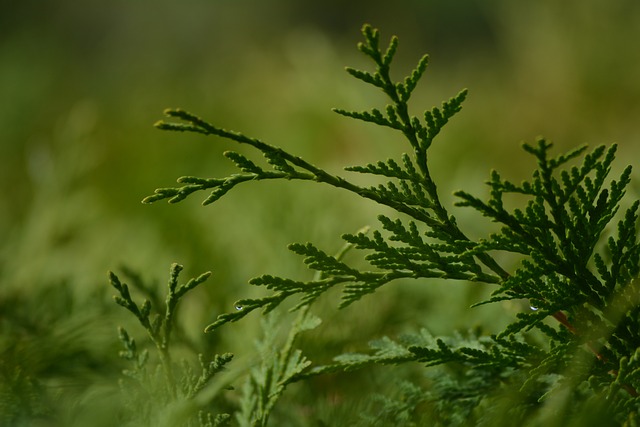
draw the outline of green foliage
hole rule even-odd
[[[179,300],[188,292],[209,278],[210,271],[178,287],[178,278],[183,266],[174,263],[171,267],[167,294],[163,309],[156,306],[157,312],[152,314],[154,308],[151,300],[159,301],[151,287],[147,286],[136,276],[131,277],[141,290],[150,294],[150,299],[145,299],[141,307],[132,299],[128,285],[124,283],[113,273],[109,273],[110,284],[120,293],[113,297],[115,301],[134,315],[147,333],[157,352],[159,360],[157,367],[149,366],[149,353],[146,349],[139,351],[136,342],[123,327],[118,328],[119,337],[124,349],[119,355],[131,364],[131,368],[124,370],[124,374],[133,382],[122,382],[125,405],[129,411],[122,416],[121,423],[130,423],[134,425],[197,425],[203,427],[209,427],[227,425],[230,418],[229,414],[219,414],[214,417],[209,411],[213,402],[195,402],[197,396],[232,359],[234,355],[227,353],[213,356],[212,360],[206,362],[203,354],[198,354],[198,363],[195,370],[187,360],[182,361],[181,370],[176,367],[172,359],[171,349],[177,346],[172,341],[172,332],[175,326],[175,317]],[[181,416],[180,407],[194,405],[198,410],[198,416],[185,419]],[[180,423],[176,424],[175,416],[180,418]]]
[[[318,277],[309,281],[264,275],[249,281],[271,292],[266,296],[238,300],[235,311],[221,315],[205,329],[210,333],[261,308],[267,314],[294,297],[300,315],[283,350],[275,351],[271,339],[275,325],[267,323],[261,367],[252,370],[243,395],[239,420],[242,425],[265,425],[286,384],[329,373],[352,371],[372,365],[404,366],[414,362],[426,367],[441,367],[427,388],[402,383],[403,405],[387,396],[378,414],[389,425],[412,425],[428,416],[434,425],[465,425],[472,420],[479,425],[532,425],[550,418],[554,423],[603,420],[620,425],[633,423],[639,408],[640,372],[640,317],[637,282],[640,266],[640,246],[637,241],[638,200],[618,218],[632,169],[626,168],[617,180],[607,182],[617,147],[598,147],[587,154],[585,146],[552,158],[552,144],[541,138],[536,145],[524,144],[523,148],[538,164],[530,180],[515,184],[494,171],[487,183],[491,193],[487,201],[463,191],[457,192],[458,206],[469,207],[502,226],[499,231],[479,240],[470,239],[442,202],[429,168],[429,148],[444,126],[459,112],[468,92],[464,91],[418,117],[411,114],[408,102],[427,66],[429,57],[424,56],[406,78],[394,82],[389,71],[399,43],[396,37],[382,50],[378,31],[365,25],[359,50],[374,62],[374,72],[346,68],[351,76],[382,91],[390,101],[386,108],[360,112],[335,109],[340,115],[396,130],[408,144],[409,154],[367,165],[346,167],[346,171],[385,180],[377,186],[364,187],[259,139],[219,128],[181,109],[164,111],[172,121],[157,122],[157,128],[221,137],[252,148],[266,159],[262,166],[237,151],[224,153],[240,172],[221,178],[179,177],[180,187],[157,189],[144,203],[166,200],[174,204],[199,191],[211,191],[202,204],[212,204],[241,183],[273,179],[312,181],[338,188],[392,209],[398,217],[379,215],[380,229],[342,235],[344,242],[363,252],[368,268],[352,265],[310,243],[296,243],[289,246]],[[297,332],[311,328],[309,308],[331,289],[341,289],[344,308],[398,279],[414,279],[426,284],[433,278],[494,285],[493,296],[477,305],[509,300],[522,301],[524,309],[501,333],[490,335],[474,331],[437,337],[424,330],[395,339],[384,337],[372,342],[368,354],[342,354],[327,364],[312,364],[293,345]],[[171,372],[167,350],[175,301],[190,288],[188,284],[177,290],[173,272],[165,317],[151,323],[149,302],[138,307],[114,275],[111,282],[122,295],[118,302],[136,315],[158,348],[166,374]],[[495,254],[514,253],[518,264],[503,268]],[[505,199],[514,194],[527,200],[524,208],[509,209]],[[134,363],[143,363],[128,336],[121,335]],[[613,222],[618,231],[609,237],[607,230]],[[422,403],[431,408],[419,414]]]
[[[288,385],[295,377],[303,372],[312,362],[303,356],[301,350],[293,348],[299,333],[313,329],[320,323],[320,319],[310,314],[307,309],[303,309],[299,313],[288,334],[287,339],[281,349],[277,350],[278,346],[276,331],[278,330],[277,317],[273,316],[267,317],[263,325],[265,333],[265,338],[257,343],[259,353],[262,357],[262,362],[259,366],[252,369],[243,389],[242,404],[237,415],[239,425],[245,427],[266,427],[271,412]]]

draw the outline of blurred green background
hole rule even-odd
[[[198,205],[205,195],[196,195],[178,205],[141,205],[140,200],[158,187],[172,186],[179,175],[224,176],[234,170],[220,154],[234,145],[217,139],[162,132],[151,127],[166,107],[181,107],[219,125],[267,140],[338,174],[343,166],[378,160],[408,150],[398,135],[335,115],[329,108],[365,109],[386,104],[384,97],[344,73],[343,66],[370,67],[355,47],[365,21],[379,28],[385,41],[393,34],[401,37],[394,75],[402,79],[423,53],[430,53],[431,64],[412,101],[416,115],[467,87],[471,91],[461,114],[446,128],[431,152],[431,166],[445,202],[451,207],[454,189],[486,194],[483,183],[492,167],[515,180],[527,177],[534,165],[519,147],[543,134],[563,150],[579,144],[620,143],[620,169],[638,156],[640,97],[640,3],[634,0],[600,1],[421,0],[377,1],[214,0],[58,1],[4,0],[0,22],[0,302],[2,376],[14,378],[18,366],[23,377],[44,381],[60,395],[84,395],[95,385],[94,376],[106,380],[119,374],[115,326],[129,320],[111,301],[105,272],[125,266],[162,287],[171,262],[185,264],[185,278],[212,269],[214,277],[185,302],[185,329],[207,350],[241,352],[251,348],[250,340],[235,340],[240,333],[258,334],[251,321],[217,337],[202,338],[203,327],[239,298],[261,294],[245,282],[262,272],[300,278],[311,277],[298,258],[286,250],[287,243],[310,241],[331,252],[341,246],[339,235],[375,223],[380,208],[335,190],[304,183],[260,183],[242,188],[206,209]],[[313,340],[329,355],[346,350],[361,350],[369,339],[427,325],[439,333],[483,323],[491,329],[509,320],[509,307],[466,310],[488,290],[455,285],[412,283],[384,290],[343,313],[326,312],[338,327],[324,327]],[[451,208],[471,236],[480,236],[492,227],[470,211]]]

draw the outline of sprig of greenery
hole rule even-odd
[[[298,297],[296,308],[303,312],[328,290],[339,286],[343,292],[342,306],[349,305],[396,279],[445,279],[495,285],[493,296],[477,305],[507,300],[524,300],[531,309],[517,314],[513,322],[498,334],[435,338],[423,333],[401,342],[386,338],[372,343],[370,354],[341,355],[330,364],[307,369],[306,359],[294,358],[296,367],[285,383],[324,373],[357,369],[373,364],[400,364],[415,362],[428,366],[451,364],[463,365],[472,378],[499,378],[490,384],[504,391],[515,386],[523,402],[543,402],[567,391],[580,402],[595,402],[620,423],[631,420],[639,410],[637,350],[640,346],[640,314],[636,281],[640,271],[640,245],[637,240],[638,201],[630,205],[617,223],[617,234],[607,238],[606,231],[619,212],[632,169],[626,168],[617,180],[608,182],[617,147],[597,147],[589,153],[584,146],[552,158],[551,143],[541,138],[536,145],[523,144],[524,150],[535,158],[537,166],[530,180],[515,184],[493,171],[488,182],[491,191],[487,201],[460,190],[458,206],[468,206],[502,226],[500,231],[476,241],[470,240],[443,204],[429,169],[429,148],[444,126],[460,111],[467,94],[465,90],[419,117],[411,115],[408,101],[427,67],[429,57],[423,56],[408,76],[399,82],[392,79],[389,70],[399,43],[394,36],[385,50],[381,49],[379,32],[368,25],[363,27],[364,40],[357,48],[375,63],[373,72],[347,68],[348,74],[383,91],[390,103],[385,108],[362,111],[335,110],[338,114],[395,130],[408,142],[411,153],[365,166],[348,166],[345,170],[389,180],[377,186],[364,187],[330,173],[293,154],[255,138],[219,128],[184,110],[165,110],[166,116],[179,122],[159,122],[155,125],[162,130],[185,131],[225,138],[258,151],[267,161],[262,167],[239,152],[224,153],[241,172],[222,178],[181,177],[181,187],[157,189],[144,203],[162,200],[177,203],[197,191],[212,190],[203,204],[213,203],[240,183],[273,179],[317,181],[394,209],[400,217],[378,216],[382,229],[341,236],[349,245],[365,252],[370,269],[356,268],[310,243],[293,243],[288,249],[302,256],[305,264],[320,275],[313,281],[302,281],[263,274],[249,282],[272,292],[264,297],[238,300],[235,312],[220,315],[205,331],[211,331],[261,308],[266,314],[291,297]],[[256,377],[250,392],[258,399],[249,405],[265,415],[271,411],[269,396],[282,391],[271,387],[273,377]],[[514,253],[520,260],[509,272],[494,259],[496,252]],[[507,209],[504,199],[513,193],[528,198],[525,209]],[[479,388],[465,409],[469,414],[482,406],[486,389]],[[266,371],[273,375],[282,367],[280,354]]]
[[[113,272],[109,272],[110,283],[119,293],[114,299],[116,303],[130,311],[139,321],[146,331],[158,350],[166,376],[171,394],[175,396],[175,384],[172,371],[170,349],[170,341],[174,317],[178,301],[185,293],[199,285],[210,277],[211,272],[204,273],[197,278],[190,280],[185,284],[178,287],[178,277],[183,268],[180,264],[172,264],[170,271],[170,276],[168,284],[168,291],[165,303],[164,316],[156,315],[151,321],[150,317],[152,306],[151,301],[146,299],[141,306],[134,302],[130,294],[128,285],[121,282]],[[122,329],[121,336],[127,332]]]
[[[225,153],[242,172],[225,178],[208,179],[182,176],[178,181],[187,185],[175,188],[162,188],[142,201],[147,204],[167,198],[171,204],[182,200],[195,191],[214,189],[204,204],[212,203],[240,183],[267,179],[312,180],[348,190],[360,196],[393,208],[430,228],[429,236],[442,241],[438,244],[413,241],[417,246],[395,249],[386,243],[380,232],[375,231],[372,240],[362,234],[342,236],[345,240],[362,249],[369,249],[378,252],[368,258],[376,270],[360,271],[342,264],[338,265],[332,257],[310,243],[290,245],[289,249],[305,258],[305,262],[312,268],[329,274],[321,282],[305,282],[265,275],[252,280],[251,284],[274,290],[274,294],[263,298],[239,300],[236,304],[238,311],[222,315],[205,330],[210,331],[230,321],[237,321],[256,309],[264,308],[267,313],[292,295],[302,295],[302,305],[313,302],[319,295],[338,285],[344,285],[344,307],[396,279],[436,277],[497,283],[506,273],[491,257],[479,252],[473,256],[466,254],[468,240],[440,201],[436,185],[432,179],[427,164],[427,150],[443,126],[459,111],[466,95],[464,90],[438,108],[425,112],[423,121],[409,114],[408,101],[428,63],[428,57],[424,56],[410,75],[401,82],[391,80],[389,66],[397,47],[397,38],[393,38],[384,54],[379,49],[379,32],[366,25],[363,30],[366,42],[359,44],[359,50],[372,58],[376,65],[375,73],[346,68],[351,75],[382,90],[391,100],[384,113],[376,109],[369,113],[360,113],[335,110],[340,114],[383,125],[390,125],[402,133],[414,151],[412,156],[403,154],[401,164],[392,159],[373,165],[348,167],[348,171],[386,176],[394,180],[377,187],[361,187],[341,177],[332,175],[300,158],[262,141],[216,127],[193,115],[182,110],[165,110],[169,117],[181,119],[187,123],[158,122],[156,126],[163,130],[186,131],[218,136],[251,146],[260,151],[267,160],[272,170],[265,170],[244,156],[234,152]],[[380,217],[384,229],[396,233],[397,240],[401,241],[401,225]],[[490,268],[490,272],[483,271],[476,259]],[[441,256],[443,251],[450,252],[446,257]],[[413,233],[418,233],[414,222]]]
[[[149,353],[146,349],[140,352],[135,341],[123,327],[118,328],[119,337],[125,349],[119,355],[133,364],[132,369],[125,370],[124,374],[135,381],[140,388],[146,390],[147,401],[142,403],[134,397],[140,394],[133,393],[132,398],[126,400],[138,422],[144,420],[151,425],[157,422],[158,410],[153,405],[169,405],[177,402],[194,401],[197,394],[207,386],[215,375],[221,372],[234,356],[229,353],[217,354],[208,362],[202,354],[197,354],[198,366],[195,370],[186,360],[182,360],[182,368],[179,373],[172,359],[171,350],[174,346],[171,334],[175,327],[178,304],[184,295],[211,277],[211,272],[206,272],[182,285],[178,284],[179,274],[184,269],[181,265],[173,264],[170,269],[167,294],[163,307],[154,307],[158,311],[153,315],[154,308],[151,300],[159,301],[157,297],[146,298],[141,306],[133,300],[128,284],[122,282],[115,273],[109,272],[110,285],[118,291],[118,295],[114,296],[115,302],[126,309],[135,316],[146,331],[149,338],[156,348],[160,361],[159,367],[164,374],[164,383],[157,378],[158,370],[148,372]],[[214,416],[200,407],[198,421],[200,426],[218,426],[227,425],[230,420],[230,414],[221,414]],[[138,275],[132,275],[133,282],[144,292],[155,296],[150,286],[145,285]],[[186,420],[184,425],[195,425]],[[125,394],[130,394],[125,387]]]
[[[279,347],[277,340],[278,320],[277,316],[267,316],[263,324],[264,339],[256,343],[262,358],[261,365],[252,369],[242,391],[243,393],[240,410],[237,414],[237,419],[240,426],[245,427],[265,427],[274,408],[289,383],[308,368],[313,363],[303,355],[301,350],[294,347],[300,333],[316,328],[320,323],[320,319],[309,313],[308,306],[299,312],[290,329],[285,344]]]

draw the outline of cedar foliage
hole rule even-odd
[[[424,55],[410,74],[401,81],[393,81],[389,73],[399,42],[395,36],[383,49],[378,31],[365,24],[359,50],[375,64],[374,72],[346,68],[351,76],[384,92],[390,104],[364,111],[335,110],[339,115],[395,130],[405,139],[407,153],[375,163],[344,168],[349,173],[373,175],[385,181],[377,186],[364,187],[260,139],[223,129],[179,108],[164,111],[169,120],[157,122],[158,129],[194,133],[227,139],[246,147],[249,152],[228,151],[223,154],[239,169],[237,173],[221,178],[180,177],[178,187],[160,188],[142,202],[166,200],[174,204],[198,192],[207,191],[203,205],[213,204],[238,185],[263,180],[316,181],[391,208],[398,216],[380,215],[378,228],[342,235],[346,249],[360,250],[369,266],[365,269],[344,262],[342,252],[333,256],[311,243],[294,243],[289,246],[317,276],[306,282],[272,275],[257,276],[249,283],[269,290],[265,296],[238,300],[235,311],[222,314],[204,330],[209,334],[260,309],[265,316],[290,299],[299,313],[283,349],[266,355],[262,365],[251,371],[236,418],[240,425],[264,426],[287,385],[324,374],[350,371],[374,365],[398,365],[417,363],[425,367],[444,366],[451,368],[432,372],[428,389],[409,382],[400,383],[401,396],[375,395],[378,404],[360,416],[364,425],[534,425],[635,425],[640,402],[640,323],[638,278],[640,261],[637,226],[640,201],[629,203],[623,199],[632,174],[629,166],[615,180],[609,178],[617,146],[582,147],[554,156],[551,143],[543,138],[522,148],[537,164],[530,179],[515,184],[493,170],[488,181],[488,201],[464,191],[456,192],[458,206],[468,207],[499,225],[498,231],[480,239],[471,239],[443,203],[429,168],[431,145],[446,124],[460,111],[467,94],[466,89],[418,117],[410,114],[409,101],[429,62]],[[457,332],[441,338],[424,329],[402,337],[379,337],[366,353],[337,355],[330,364],[315,364],[295,348],[297,333],[314,328],[318,321],[308,310],[331,289],[341,290],[343,308],[400,279],[414,279],[427,286],[430,278],[491,284],[495,288],[490,298],[476,305],[512,300],[525,302],[524,308],[502,332],[489,336],[475,330]],[[173,312],[171,294],[178,298],[191,286],[171,287],[165,317],[150,323],[148,303],[139,308],[128,295],[114,274],[110,281],[121,294],[117,302],[136,315],[158,348],[172,396],[177,393],[166,352]],[[516,254],[518,261],[514,266],[502,266],[497,260],[498,253]],[[268,344],[275,325],[267,319],[263,349],[277,348]],[[509,198],[515,194],[528,200],[521,208],[509,208]],[[121,333],[130,359],[135,360],[131,338]],[[251,158],[251,153],[263,155],[263,162]],[[231,359],[214,362],[215,370]]]

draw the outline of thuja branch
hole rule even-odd
[[[617,213],[631,175],[628,167],[616,181],[606,184],[616,149],[599,147],[587,154],[584,146],[557,156],[550,156],[551,143],[541,138],[536,145],[524,145],[524,150],[535,157],[538,165],[530,180],[515,185],[493,171],[489,180],[490,196],[486,201],[460,190],[458,205],[470,207],[501,226],[500,230],[478,241],[469,240],[441,201],[429,167],[429,149],[442,128],[460,111],[467,94],[465,90],[419,117],[411,115],[408,102],[429,61],[425,55],[405,79],[394,82],[389,69],[399,43],[394,36],[385,50],[381,49],[379,32],[366,25],[358,49],[372,60],[376,68],[372,72],[347,68],[348,74],[383,91],[390,103],[384,108],[365,111],[334,110],[341,115],[395,130],[409,144],[410,154],[402,154],[400,160],[389,159],[372,164],[346,167],[346,171],[366,174],[388,180],[377,186],[363,187],[266,142],[217,127],[184,110],[166,110],[169,120],[156,123],[159,129],[191,132],[228,139],[260,153],[267,163],[260,166],[241,153],[229,151],[223,154],[239,168],[239,173],[220,178],[180,177],[180,187],[159,189],[143,202],[147,203],[165,199],[175,204],[197,191],[211,190],[203,204],[214,202],[241,183],[275,179],[321,182],[394,209],[402,217],[395,219],[379,215],[381,230],[342,235],[347,244],[366,252],[369,269],[355,268],[310,243],[295,243],[288,247],[319,275],[312,282],[264,275],[249,281],[272,292],[266,297],[238,301],[234,312],[220,315],[207,331],[240,319],[257,309],[269,312],[294,295],[304,309],[333,287],[343,288],[343,307],[397,279],[438,278],[495,284],[497,289],[485,303],[509,300],[527,300],[533,309],[516,314],[516,319],[495,337],[474,337],[472,345],[464,337],[448,340],[424,335],[404,344],[385,339],[373,346],[374,354],[347,357],[330,366],[297,373],[290,380],[313,373],[354,369],[369,363],[403,363],[414,360],[429,366],[456,361],[478,372],[489,369],[495,378],[528,377],[522,389],[552,393],[556,385],[548,386],[550,378],[564,378],[573,363],[584,365],[595,394],[606,388],[610,407],[630,407],[638,403],[624,400],[636,396],[640,386],[640,306],[620,301],[634,301],[633,283],[640,274],[640,246],[637,227],[640,202],[633,203],[617,226],[618,235],[609,237],[603,249],[604,233]],[[520,261],[509,273],[492,258],[495,252],[515,253]],[[513,193],[528,198],[525,208],[508,210],[503,199]],[[522,337],[535,329],[549,342],[536,346]],[[121,292],[125,307],[138,314],[149,310],[128,302],[125,289]],[[599,362],[585,365],[578,355],[588,349]],[[553,316],[561,325],[548,326],[544,320]],[[577,166],[566,166],[584,155],[583,162]],[[616,390],[626,390],[628,396],[620,397]]]
[[[208,123],[196,116],[180,109],[164,111],[167,116],[184,120],[187,124],[161,122],[155,123],[158,129],[177,131],[189,131],[226,138],[242,144],[248,144],[261,151],[274,167],[275,171],[265,171],[251,163],[254,167],[249,168],[246,163],[238,163],[239,154],[227,151],[225,155],[235,161],[244,173],[218,179],[206,179],[191,177],[180,177],[177,182],[189,184],[178,188],[163,188],[155,190],[154,194],[143,199],[143,203],[151,203],[168,198],[170,203],[179,202],[195,191],[214,189],[210,197],[205,200],[203,204],[209,204],[215,201],[236,185],[246,182],[272,179],[301,180],[321,182],[335,187],[344,189],[363,197],[393,208],[414,218],[432,226],[440,226],[439,222],[432,217],[423,209],[385,198],[370,189],[356,185],[339,176],[333,175],[314,165],[275,146],[266,143],[256,138],[251,138],[239,133],[218,128]],[[241,160],[247,160],[242,155]]]
[[[427,195],[417,200],[399,196],[390,182],[389,190],[372,187],[367,188],[356,185],[341,177],[333,175],[301,158],[255,138],[217,127],[194,115],[182,110],[166,110],[165,114],[169,117],[181,120],[185,123],[170,123],[162,121],[155,124],[160,129],[178,131],[188,131],[230,139],[241,144],[250,145],[261,152],[273,170],[266,171],[242,155],[234,152],[225,153],[243,173],[223,178],[207,179],[192,177],[182,177],[178,181],[187,185],[176,188],[163,188],[155,190],[155,194],[144,199],[145,204],[168,198],[171,203],[179,202],[195,191],[213,189],[212,193],[202,204],[208,204],[217,200],[234,187],[244,182],[270,179],[309,180],[325,183],[335,187],[344,189],[408,215],[452,240],[469,240],[440,201],[436,185],[431,177],[427,163],[427,150],[444,125],[459,111],[466,96],[466,89],[439,107],[424,113],[424,125],[416,116],[410,116],[407,102],[428,64],[428,57],[424,56],[410,75],[402,82],[394,83],[390,77],[389,66],[397,47],[397,38],[393,37],[384,55],[379,49],[379,33],[367,25],[362,29],[367,43],[359,43],[359,49],[373,59],[377,67],[374,74],[350,68],[346,70],[355,77],[382,89],[393,103],[387,106],[385,114],[375,108],[369,113],[359,113],[336,109],[340,114],[391,127],[401,132],[413,149],[414,157],[420,172],[411,180],[425,190]],[[486,266],[500,277],[506,278],[507,274],[489,254],[478,252],[475,256]]]
[[[218,136],[255,149],[267,160],[267,168],[258,165],[242,154],[230,150],[224,153],[241,172],[222,178],[183,177],[178,180],[182,187],[157,189],[154,194],[144,199],[144,204],[166,199],[171,203],[179,202],[196,191],[213,190],[202,204],[212,204],[236,186],[246,182],[276,179],[311,181],[328,184],[389,207],[408,216],[430,230],[427,235],[444,243],[432,244],[408,235],[401,224],[397,226],[381,218],[384,228],[409,247],[400,250],[384,243],[382,236],[375,233],[375,239],[345,235],[344,239],[362,249],[375,251],[368,258],[371,264],[382,271],[336,270],[331,257],[312,247],[290,246],[291,250],[304,256],[310,268],[328,273],[322,281],[303,282],[266,275],[252,280],[252,284],[266,287],[275,293],[262,298],[241,300],[236,303],[237,311],[221,315],[213,324],[206,327],[209,331],[227,322],[239,320],[257,308],[263,308],[268,312],[293,295],[303,295],[299,306],[310,304],[326,291],[338,285],[344,286],[343,307],[391,281],[403,278],[440,278],[490,283],[498,283],[510,276],[486,251],[476,251],[469,255],[464,254],[472,244],[440,201],[437,187],[429,172],[427,152],[434,139],[453,116],[459,112],[467,94],[466,89],[444,103],[425,112],[423,120],[409,114],[408,100],[428,65],[428,56],[423,56],[414,70],[402,82],[394,82],[390,75],[390,65],[399,42],[394,36],[385,52],[379,50],[379,32],[366,25],[363,29],[365,42],[359,44],[358,49],[374,61],[377,69],[373,73],[347,68],[351,75],[382,90],[392,102],[383,112],[377,109],[362,113],[336,109],[339,114],[392,128],[400,132],[412,149],[414,156],[403,155],[401,164],[391,160],[374,165],[347,167],[349,171],[385,176],[392,179],[386,185],[363,187],[328,172],[295,155],[261,140],[215,126],[195,115],[180,109],[167,109],[164,114],[178,122],[159,121],[155,126],[164,130],[194,132],[209,136]],[[489,269],[488,273],[475,263],[474,258]],[[417,228],[408,234],[415,235]]]
[[[178,286],[178,277],[183,268],[180,264],[173,264],[170,269],[168,285],[168,290],[163,314],[160,307],[154,307],[158,311],[152,320],[151,316],[153,307],[151,301],[146,298],[140,307],[133,299],[127,284],[120,281],[116,274],[109,272],[110,285],[118,291],[118,295],[114,296],[115,302],[125,308],[135,316],[146,331],[158,351],[171,396],[175,398],[176,394],[176,383],[174,377],[170,349],[171,334],[174,327],[174,320],[179,300],[188,292],[207,280],[212,272],[206,272],[195,278],[190,279],[186,284]],[[128,338],[127,332],[122,330],[120,334]]]

